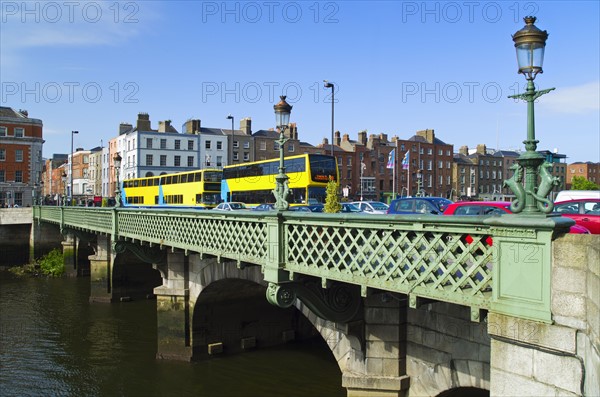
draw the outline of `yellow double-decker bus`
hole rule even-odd
[[[148,207],[184,207],[213,208],[219,203],[221,195],[220,191],[221,187],[222,171],[217,169],[205,169],[201,170],[147,177],[124,180],[122,184],[123,206]]]
[[[223,201],[243,202],[249,205],[256,205],[276,202],[272,192],[275,186],[275,177],[278,173],[279,165],[279,159],[271,159],[227,166],[223,169],[223,178],[221,184],[221,197]],[[290,195],[286,200],[292,205],[325,203],[326,191],[327,184],[330,179],[339,180],[337,164],[334,156],[312,154],[304,154],[284,158],[285,173],[289,178]]]

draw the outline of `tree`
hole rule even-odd
[[[341,205],[339,201],[338,193],[339,187],[339,183],[332,179],[330,179],[327,185],[326,196],[326,201],[324,209],[324,213],[338,213],[341,209]]]
[[[596,190],[600,189],[600,186],[588,180],[584,177],[580,176],[574,176],[572,179],[571,186],[571,190]]]

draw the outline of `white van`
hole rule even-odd
[[[556,202],[561,202],[570,200],[585,199],[600,199],[600,190],[567,190],[559,192],[554,200]]]

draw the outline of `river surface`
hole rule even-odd
[[[156,360],[156,301],[148,300],[109,304],[89,303],[89,278],[16,278],[6,271],[0,271],[0,396],[211,396],[272,396],[325,397],[346,396],[346,391],[341,386],[341,372],[324,342],[318,340],[268,349],[252,351],[233,356],[226,356],[193,363]]]

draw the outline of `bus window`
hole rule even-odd
[[[201,172],[196,172],[194,175],[194,181],[196,182],[200,182],[202,180],[202,176]]]
[[[147,186],[147,183],[148,181],[144,179],[145,180],[141,180],[141,186],[143,187]]]

